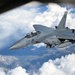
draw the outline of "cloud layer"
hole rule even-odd
[[[64,57],[62,56],[59,60],[59,58],[54,59],[56,60],[52,60],[50,59],[49,61],[45,62],[44,63],[39,70],[36,71],[38,72],[33,71],[32,74],[29,70],[28,72],[25,68],[23,68],[20,66],[17,67],[9,70],[9,69],[4,68],[0,67],[0,74],[3,75],[56,75],[54,74],[59,75],[75,75],[75,54],[73,54],[69,55],[71,54],[67,55]]]
[[[75,73],[75,63],[74,65],[75,61],[75,55],[73,54],[71,55],[70,55],[63,57],[59,58],[61,59],[58,58],[55,60],[54,61],[50,60],[49,61],[44,63],[42,67],[40,69],[41,75],[47,75],[45,74],[50,75],[56,75],[54,74],[59,75],[74,75]]]
[[[17,60],[19,59],[14,56],[6,56],[0,55],[0,63],[3,63],[8,65],[12,63]]]

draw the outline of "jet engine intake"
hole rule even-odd
[[[57,29],[57,26],[54,27]]]
[[[72,33],[74,33],[75,31],[74,29],[72,29]]]

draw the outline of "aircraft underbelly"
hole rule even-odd
[[[61,44],[56,46],[56,47],[61,48],[66,47],[72,45],[72,43],[68,41],[66,42],[65,42]]]
[[[52,38],[48,38],[45,40],[43,41],[46,43],[52,44],[56,44],[56,45],[61,43],[60,40],[54,37]]]

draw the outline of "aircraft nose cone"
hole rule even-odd
[[[14,50],[12,49],[17,49],[18,47],[18,45],[17,46],[16,44],[12,46],[8,49]]]
[[[24,39],[22,39],[20,40],[10,47],[9,49],[13,50],[14,49],[23,48],[26,44],[26,40]]]

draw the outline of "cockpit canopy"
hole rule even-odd
[[[24,37],[27,38],[33,37],[41,33],[40,31],[36,31],[38,32],[35,31],[30,33],[29,33]]]

